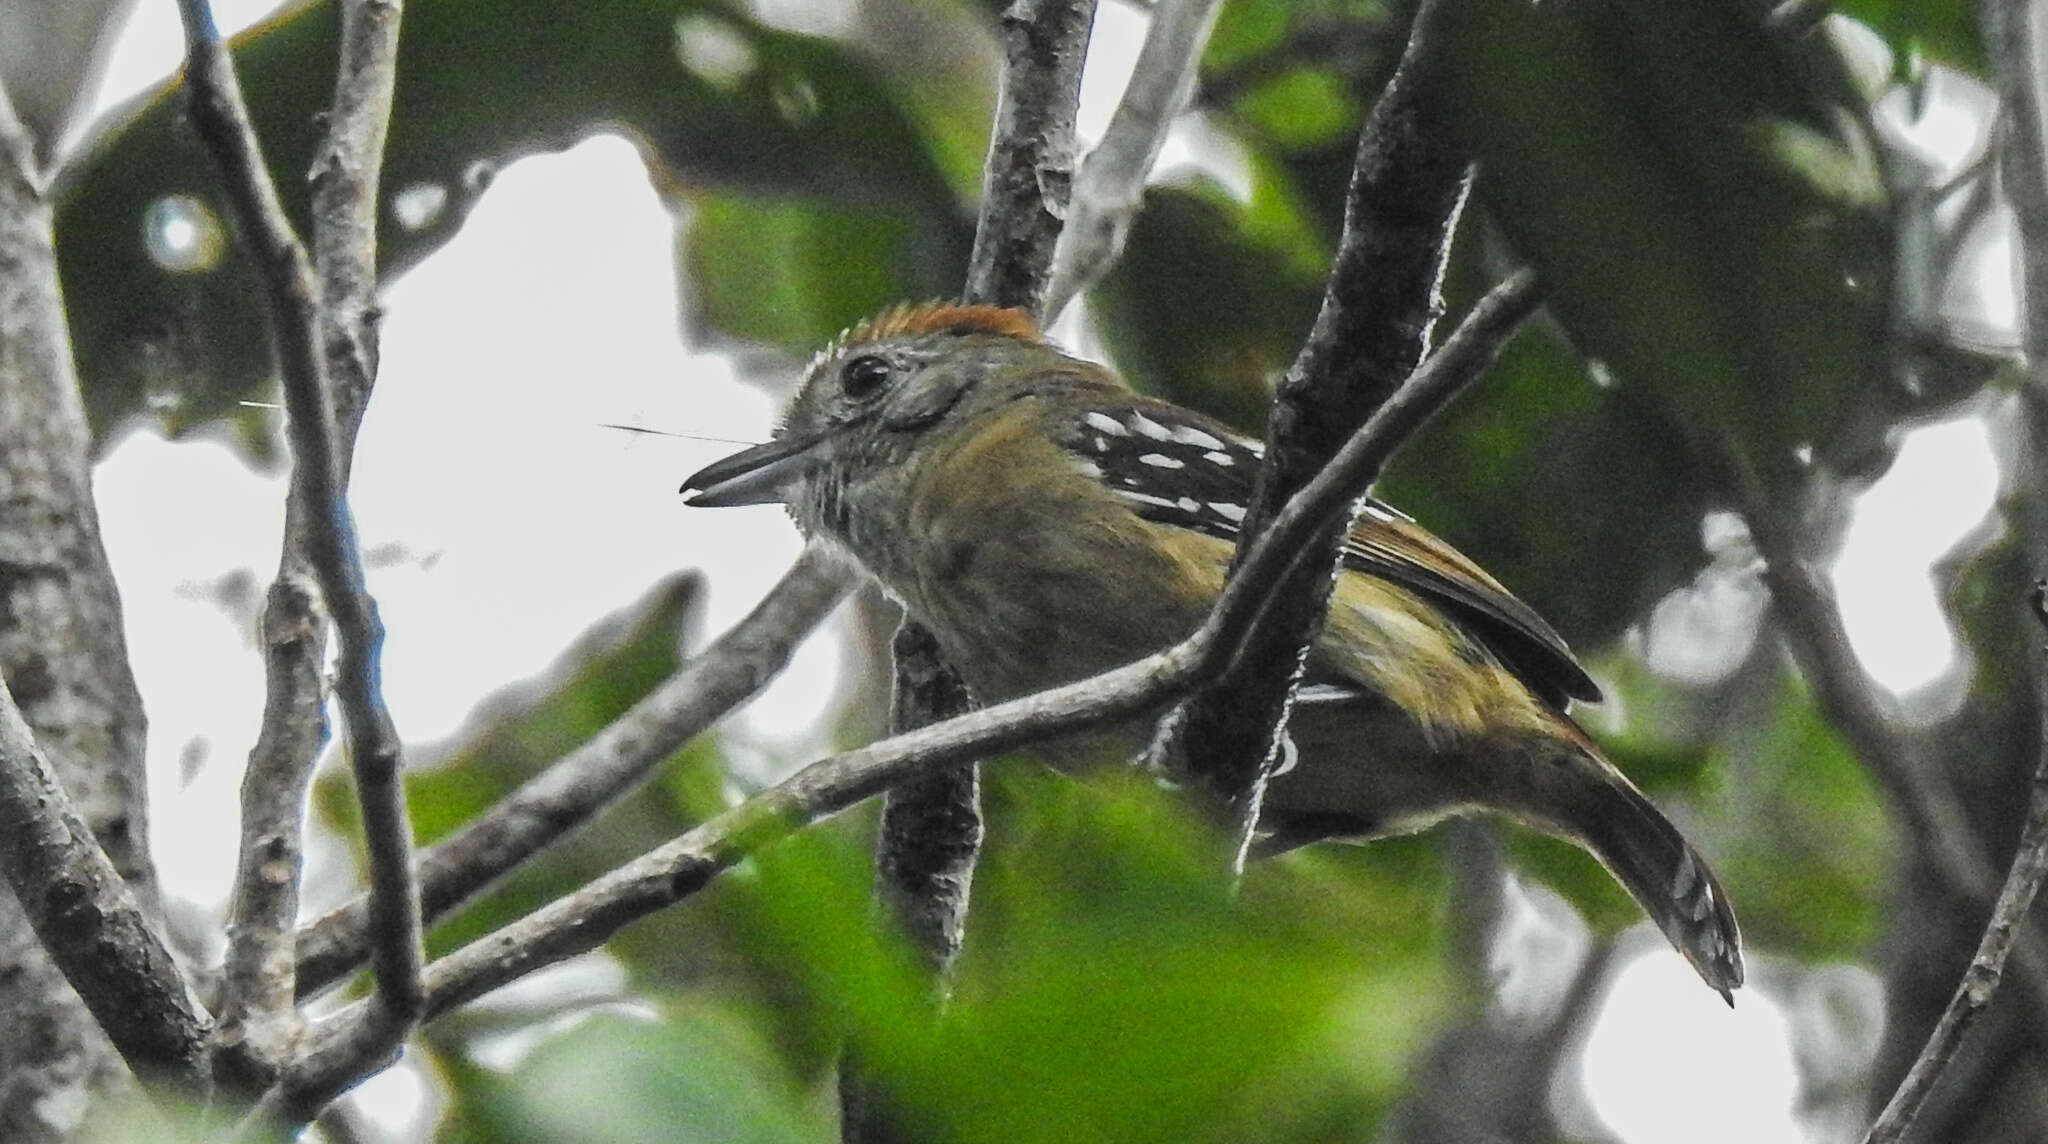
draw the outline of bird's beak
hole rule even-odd
[[[808,471],[813,460],[809,451],[822,440],[822,435],[803,438],[777,440],[754,446],[711,464],[686,479],[679,492],[695,494],[685,503],[694,507],[722,507],[784,502],[791,487]]]

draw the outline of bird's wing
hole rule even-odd
[[[1369,497],[1342,550],[1346,566],[1405,586],[1444,608],[1476,635],[1540,697],[1561,710],[1570,698],[1598,702],[1602,691],[1575,658],[1565,641],[1542,617],[1457,549],[1382,502]]]
[[[1127,399],[1079,412],[1070,423],[1054,427],[1057,440],[1073,455],[1074,464],[1126,500],[1139,517],[1235,541],[1263,458],[1263,447],[1212,419],[1168,403]],[[1400,585],[1442,609],[1489,649],[1538,696],[1561,710],[1572,697],[1596,702],[1602,693],[1549,623],[1466,556],[1391,507],[1369,496],[1342,550],[1346,568]]]

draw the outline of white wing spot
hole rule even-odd
[[[1242,522],[1247,512],[1246,506],[1228,502],[1210,502],[1208,506],[1213,511],[1234,523]]]
[[[1071,462],[1075,470],[1084,476],[1098,479],[1103,476],[1103,470],[1092,461],[1082,458],[1074,458]]]
[[[1129,499],[1140,503],[1162,508],[1175,508],[1179,507],[1173,500],[1136,491],[1120,490],[1121,495]]]
[[[1131,416],[1131,427],[1144,436],[1158,441],[1172,441],[1175,434],[1164,425],[1138,412],[1133,412]]]
[[[1084,416],[1084,421],[1093,428],[1112,436],[1122,437],[1129,436],[1129,430],[1113,417],[1099,411],[1089,411]]]
[[[1195,498],[1185,496],[1178,499],[1177,506],[1184,511],[1191,513],[1199,512],[1200,504]]]
[[[1204,452],[1203,459],[1220,467],[1230,467],[1235,464],[1235,460],[1229,453],[1219,451]]]
[[[1094,449],[1098,452],[1105,453],[1109,451],[1110,446],[1107,438],[1100,436],[1091,437],[1091,442]]]
[[[1181,460],[1158,453],[1148,453],[1142,455],[1137,459],[1143,464],[1166,469],[1181,469],[1185,467],[1185,463]]]
[[[1263,442],[1249,439],[1242,439],[1237,443],[1256,457],[1264,458],[1266,450]]]
[[[1225,444],[1214,436],[1196,427],[1181,424],[1172,430],[1172,439],[1178,442],[1212,450],[1222,450]]]

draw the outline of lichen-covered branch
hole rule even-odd
[[[1041,305],[1066,210],[1074,163],[1073,127],[1096,0],[1014,0],[1002,16],[1006,52],[1005,69],[984,175],[983,199],[962,299],[968,303],[1020,307],[1042,316]],[[982,838],[978,767],[972,759],[919,775],[889,793],[877,838],[877,897],[883,913],[901,928],[930,968],[934,999],[944,997],[964,933],[972,873]],[[913,618],[906,617],[893,642],[894,682],[892,729],[902,733],[968,711],[974,703],[958,674],[941,656],[934,636]],[[886,1102],[861,1074],[857,1046],[850,1046],[841,1068],[842,1139],[851,1144],[883,1144],[896,1136]]]
[[[978,762],[921,771],[885,792],[876,845],[876,898],[879,914],[906,938],[926,971],[933,1017],[949,992],[953,970],[964,940],[973,873],[984,834],[980,804]],[[929,629],[905,619],[891,643],[895,673],[891,731],[908,732],[973,710],[973,702],[960,678],[944,660]],[[846,1144],[888,1144],[903,1137],[894,1106],[861,1065],[859,1045],[847,1045],[840,1062],[841,1139]]]
[[[298,910],[303,856],[303,826],[308,788],[326,732],[324,662],[328,618],[300,553],[287,551],[279,576],[268,591],[259,629],[266,680],[263,717],[245,769],[240,795],[241,831],[218,1013],[222,1031],[218,1068],[222,1081],[244,1091],[261,1091],[293,1049],[302,1025],[295,1001],[292,936]],[[287,537],[295,534],[292,508],[288,508]]]

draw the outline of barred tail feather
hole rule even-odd
[[[1701,977],[1732,1005],[1732,992],[1744,978],[1738,924],[1726,895],[1706,860],[1687,842],[1674,824],[1619,774],[1606,766],[1580,766],[1567,767],[1575,791],[1558,805],[1570,808],[1569,820],[1555,823],[1583,844],[1619,880]]]

